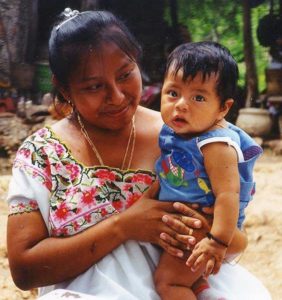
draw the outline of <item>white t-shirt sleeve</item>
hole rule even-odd
[[[206,145],[210,143],[221,142],[226,143],[234,148],[237,154],[238,160],[240,162],[244,162],[244,157],[239,145],[229,137],[210,137],[212,138],[208,138],[197,143],[198,148],[201,153],[201,148],[205,145]]]

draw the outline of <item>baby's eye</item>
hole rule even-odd
[[[173,90],[170,90],[166,93],[170,96],[173,97],[177,97],[177,92]]]
[[[193,101],[201,102],[205,101],[205,97],[201,95],[196,95],[191,98]]]

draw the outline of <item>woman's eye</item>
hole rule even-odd
[[[201,102],[205,101],[205,97],[204,97],[201,95],[196,95],[191,98],[193,101]]]
[[[118,80],[122,80],[121,81],[126,79],[130,76],[131,72],[132,71],[129,71],[125,73],[120,76],[119,76]]]
[[[177,97],[177,92],[173,90],[171,90],[167,92],[168,95],[172,97]]]
[[[102,84],[97,83],[99,84],[94,84],[90,86],[87,87],[86,90],[93,91],[95,91],[99,89],[104,85]]]

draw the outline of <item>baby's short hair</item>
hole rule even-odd
[[[189,77],[193,79],[198,73],[202,73],[204,80],[213,73],[214,73],[218,76],[216,90],[222,104],[228,99],[235,97],[239,73],[237,63],[227,48],[218,43],[209,41],[205,41],[201,42],[197,42],[181,44],[172,51],[168,57],[165,74],[166,77],[168,71],[172,71],[176,75],[179,70],[183,70],[183,81],[186,81]]]

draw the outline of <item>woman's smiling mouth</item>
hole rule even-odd
[[[129,107],[129,105],[128,105],[124,107],[108,110],[106,111],[101,112],[103,113],[102,114],[114,117],[116,117],[120,116],[124,114],[128,111]]]

